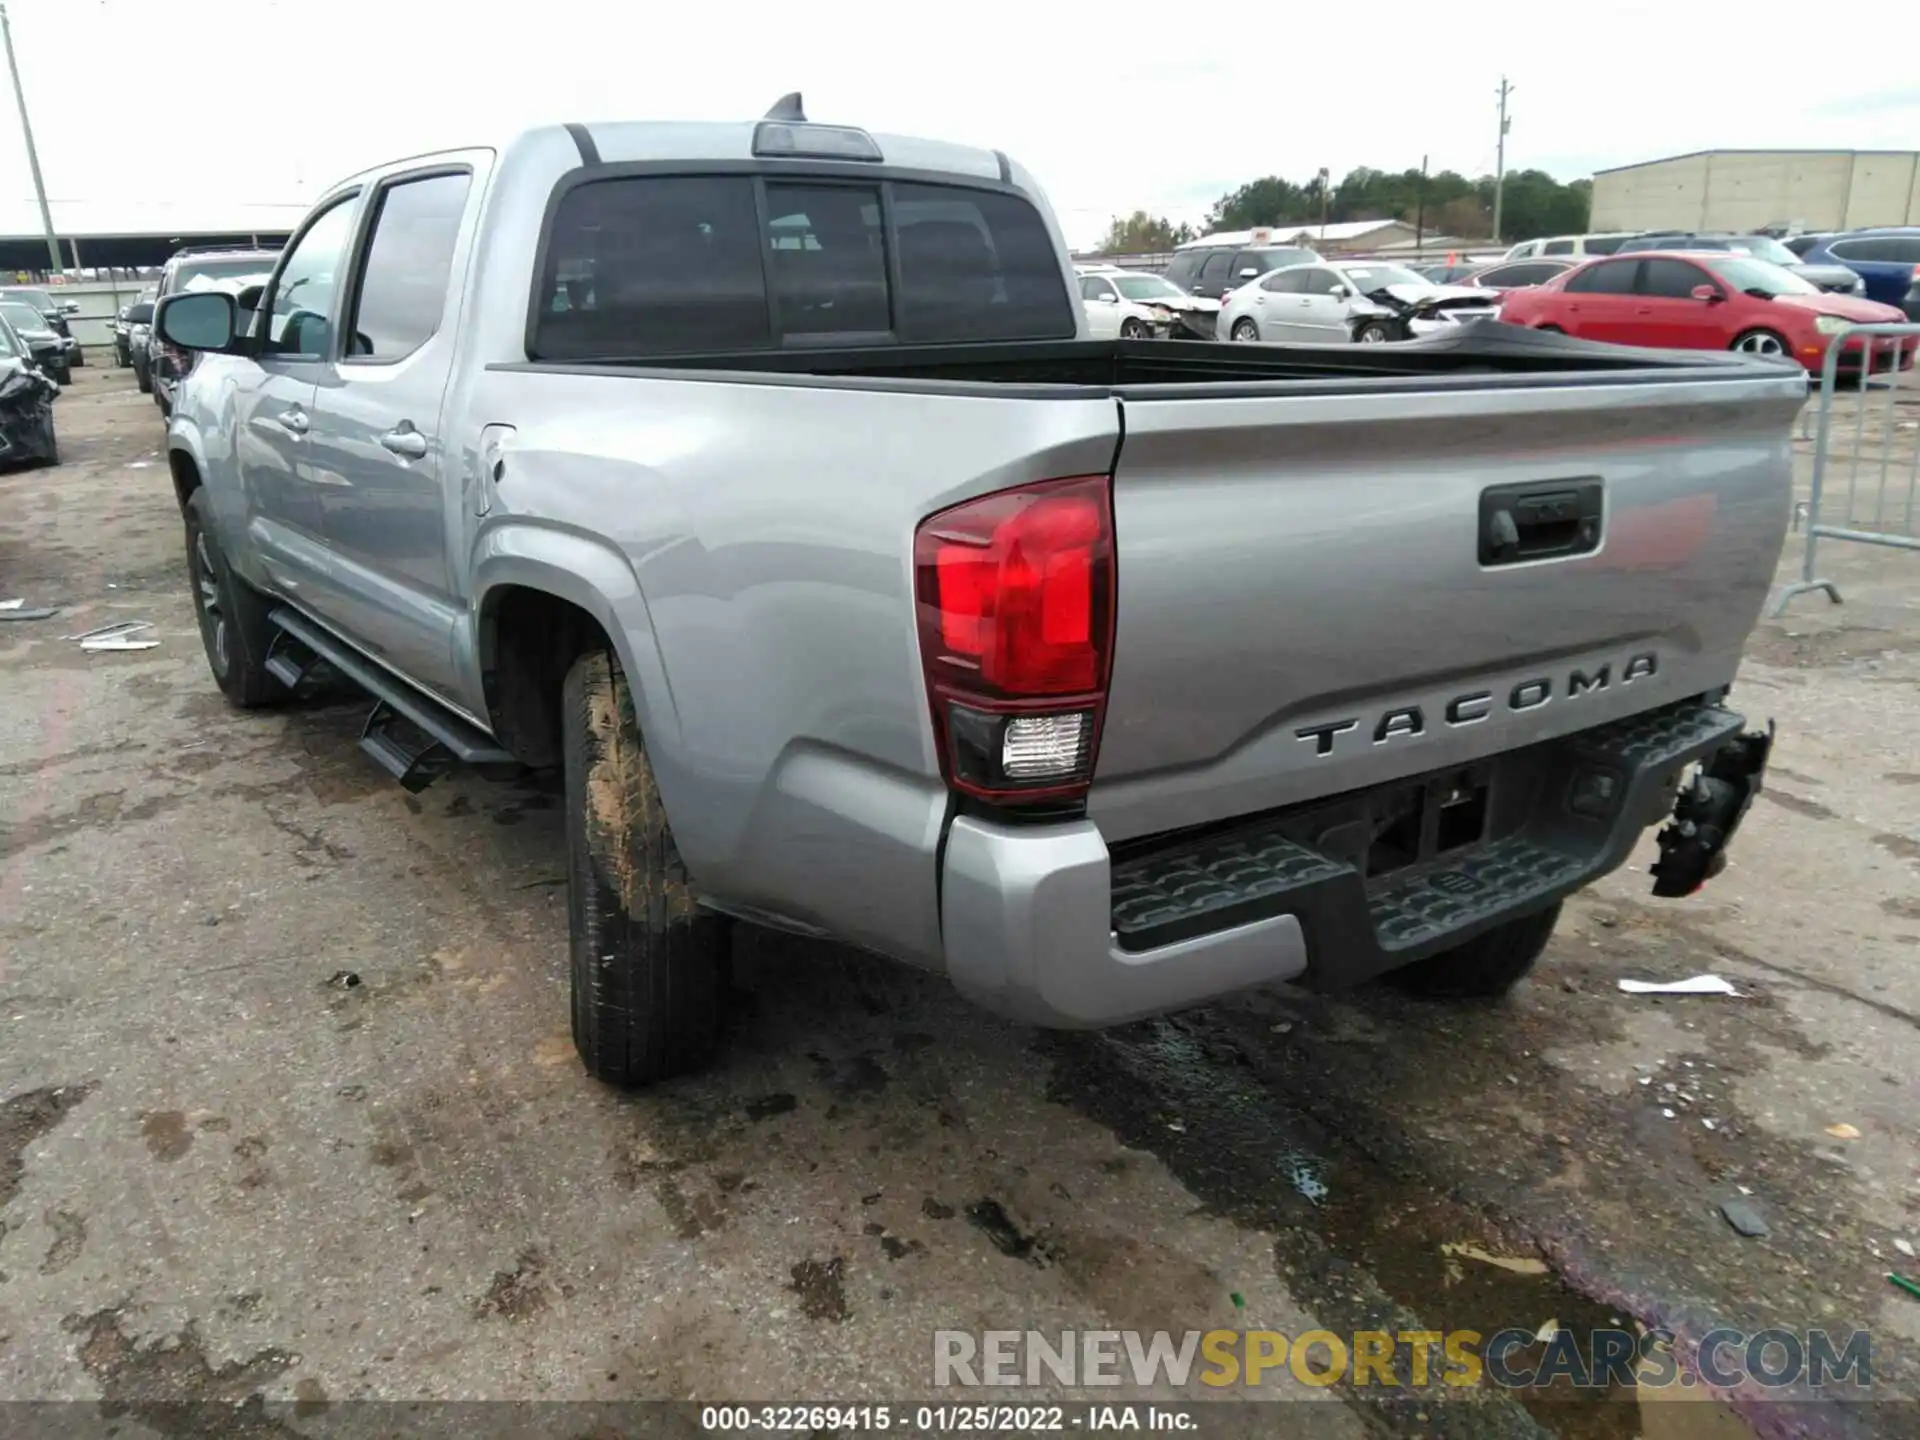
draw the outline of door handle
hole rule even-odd
[[[286,429],[296,435],[305,435],[310,430],[310,421],[304,412],[297,406],[279,414],[276,418],[278,423]]]
[[[408,422],[402,422],[400,426],[382,435],[379,440],[381,446],[394,454],[406,459],[422,459],[428,454],[428,439]]]

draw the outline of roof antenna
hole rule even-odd
[[[803,110],[801,93],[796,91],[783,96],[768,110],[763,118],[770,121],[778,121],[794,123],[806,123],[806,117]]]

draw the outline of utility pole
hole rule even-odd
[[[1503,74],[1497,91],[1498,101],[1499,125],[1496,158],[1496,177],[1493,218],[1493,241],[1498,244],[1502,234],[1502,208],[1504,177],[1504,146],[1511,122],[1507,112],[1507,101],[1514,88]]]
[[[1424,206],[1429,156],[1423,154],[1417,197],[1416,220],[1416,256],[1422,248],[1424,239]]]
[[[63,270],[64,266],[53,224],[29,120],[27,107],[17,65],[5,0],[0,0],[0,39],[4,39],[4,46],[17,102],[31,175],[40,211],[51,264],[50,278]]]
[[[1320,191],[1321,208],[1320,223],[1320,241],[1324,244],[1328,213],[1330,172],[1325,166],[1318,170],[1316,178]]]

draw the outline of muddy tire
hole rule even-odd
[[[718,1045],[726,982],[728,921],[700,909],[673,840],[624,675],[608,651],[595,651],[578,658],[565,677],[562,700],[563,756],[569,862],[572,1032],[579,1055],[590,1074],[613,1085],[638,1086],[699,1068],[710,1060]]]
[[[134,364],[135,379],[138,391],[143,394],[152,394],[152,382],[149,367],[144,363]]]
[[[289,691],[264,668],[272,632],[265,600],[231,571],[210,526],[210,503],[203,487],[189,497],[184,516],[190,591],[209,666],[220,689],[237,709],[257,708],[288,699]]]
[[[1513,919],[1454,948],[1389,973],[1386,979],[1398,988],[1430,999],[1494,998],[1505,994],[1530,972],[1549,941],[1561,912],[1559,901],[1545,909]]]

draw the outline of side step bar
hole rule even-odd
[[[469,722],[397,680],[291,609],[283,607],[272,610],[268,619],[278,632],[267,663],[269,671],[289,686],[297,686],[321,661],[371,695],[376,702],[364,727],[359,746],[410,792],[418,792],[457,762],[493,776],[509,775],[523,768],[518,760]]]

